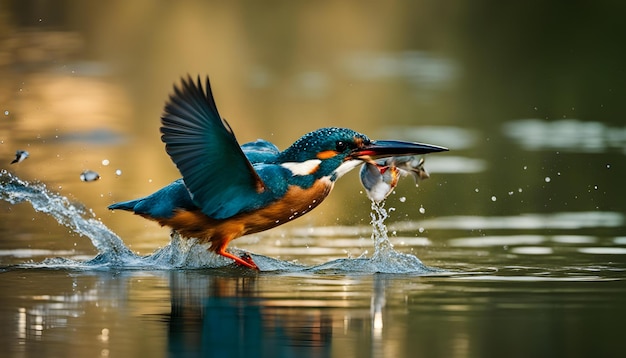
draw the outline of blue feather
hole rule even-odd
[[[206,93],[199,78],[196,84],[190,77],[182,81],[182,88],[175,87],[175,91],[166,105],[161,128],[162,140],[166,145],[166,151],[177,166],[183,177],[184,183],[191,193],[192,200],[207,216],[218,219],[228,218],[250,207],[257,207],[259,199],[258,194],[268,190],[262,179],[245,155],[228,124],[219,116],[212,94],[208,77],[206,83]],[[275,193],[268,193],[264,197],[273,197]],[[239,198],[234,203],[232,197]],[[253,157],[259,157],[257,152]]]
[[[168,218],[172,217],[176,209],[192,209],[197,208],[194,204],[188,191],[184,184],[182,179],[179,179],[152,194],[146,197],[128,201],[112,204],[108,208],[114,210],[118,209],[123,210],[132,211],[137,214],[144,215],[157,219]]]
[[[243,144],[241,147],[244,153],[248,160],[252,163],[276,163],[280,152],[278,148],[272,143],[261,139],[256,140],[256,141]]]

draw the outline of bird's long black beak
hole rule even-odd
[[[418,155],[436,152],[448,151],[448,148],[439,146],[421,143],[392,140],[381,140],[377,141],[372,141],[353,150],[350,157],[367,161],[372,159],[401,156]]]

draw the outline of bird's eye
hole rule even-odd
[[[342,152],[344,151],[348,148],[348,144],[346,142],[342,141],[337,141],[336,144],[336,151],[338,152]]]

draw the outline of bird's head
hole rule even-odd
[[[374,163],[374,159],[388,157],[408,155],[417,155],[435,152],[446,151],[448,148],[426,144],[411,142],[388,140],[372,141],[365,135],[349,129],[332,127],[319,129],[306,134],[279,155],[280,165],[290,170],[296,176],[309,176],[317,179],[326,177],[334,181],[352,169],[365,162]]]

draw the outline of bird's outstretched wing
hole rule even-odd
[[[174,86],[174,93],[170,96],[161,119],[162,140],[166,145],[167,152],[182,174],[184,182],[191,194],[194,202],[206,215],[218,219],[228,218],[240,212],[249,201],[254,201],[256,197],[265,190],[265,185],[244,154],[227,122],[220,117],[213,98],[208,77],[204,89],[199,76],[196,83],[188,76],[179,87]]]

